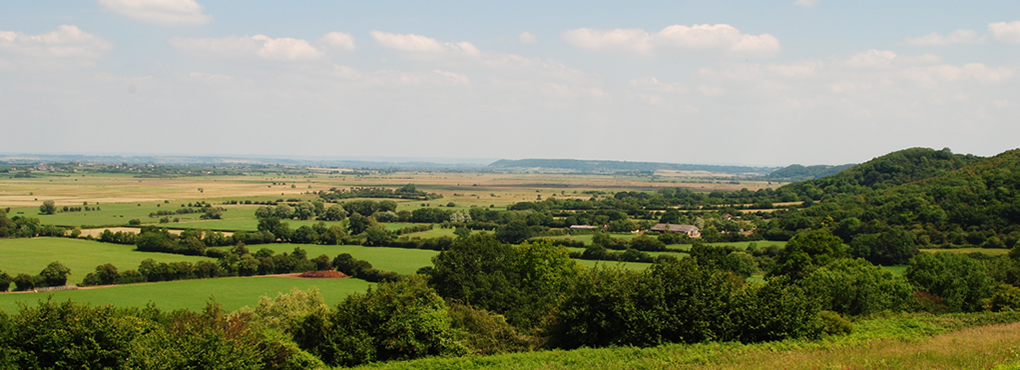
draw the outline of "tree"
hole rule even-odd
[[[919,253],[916,243],[912,234],[900,229],[893,229],[877,234],[862,234],[855,236],[851,244],[851,249],[855,257],[863,258],[875,264],[888,265],[901,265],[906,264],[915,256]]]
[[[668,208],[663,214],[660,218],[659,222],[669,224],[675,224],[680,222],[681,213],[677,209],[673,208]]]
[[[15,291],[26,291],[34,289],[36,284],[36,279],[32,276],[28,274],[22,273],[15,276],[13,280],[15,287]]]
[[[362,233],[366,230],[374,223],[374,219],[370,219],[369,217],[365,217],[358,213],[354,213],[349,217],[348,222],[348,228],[351,235],[357,235]]]
[[[273,217],[274,216],[274,212],[273,208],[266,206],[261,206],[256,209],[255,214],[258,219],[269,218]]]
[[[799,233],[789,240],[785,247],[776,257],[776,266],[769,272],[769,276],[776,276],[783,275],[788,276],[791,280],[796,281],[806,276],[819,266],[824,265],[835,259],[849,257],[848,249],[840,238],[833,235],[826,229],[820,229]]]
[[[495,236],[500,242],[512,244],[518,244],[526,240],[532,236],[532,231],[525,221],[519,220],[514,220],[507,224],[496,229]]]
[[[305,318],[295,331],[294,340],[303,348],[317,355],[328,365],[351,366],[377,361],[404,360],[428,356],[459,355],[466,353],[466,348],[456,341],[446,303],[426,282],[423,277],[413,275],[409,278],[394,282],[380,284],[363,294],[354,294],[339,303],[336,309],[325,313],[319,310]]]
[[[61,286],[66,285],[67,277],[71,272],[71,270],[59,262],[55,262],[50,263],[50,264],[40,272],[40,276],[46,286]]]
[[[47,200],[43,202],[43,203],[40,207],[40,213],[46,215],[50,215],[55,214],[57,209],[53,200]]]
[[[490,234],[482,233],[457,238],[451,247],[433,258],[433,268],[430,283],[441,296],[480,308],[504,314],[512,325],[530,329],[552,312],[555,304],[578,273],[577,263],[570,259],[566,248],[553,246],[550,242],[536,243],[525,243],[518,247],[503,243]]]
[[[335,204],[327,208],[326,209],[322,219],[326,221],[342,221],[347,215],[347,213],[341,205]]]
[[[7,292],[13,280],[11,276],[6,273],[7,272],[0,271],[0,292]]]
[[[291,219],[294,213],[294,209],[286,204],[278,204],[274,211],[274,217],[281,219]]]
[[[819,301],[823,310],[827,310],[850,316],[867,315],[885,310],[900,311],[908,309],[915,290],[906,279],[900,276],[895,276],[889,271],[874,265],[863,259],[837,259],[813,272],[800,282],[807,295]]]
[[[302,202],[297,205],[293,213],[293,216],[300,220],[307,220],[311,219],[315,217],[315,207],[310,203],[306,202]]]
[[[982,264],[966,256],[954,253],[920,253],[911,263],[906,270],[904,276],[922,291],[940,298],[944,301],[946,308],[953,312],[968,312],[981,310],[981,300],[991,296],[992,281],[987,275]]]

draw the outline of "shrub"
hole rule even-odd
[[[14,277],[13,281],[16,287],[15,290],[18,291],[25,291],[34,289],[36,285],[36,280],[33,276],[23,273],[21,273]]]
[[[819,314],[819,320],[823,333],[830,335],[841,335],[850,334],[853,328],[853,324],[835,312],[831,311],[821,311]]]
[[[177,311],[170,315],[168,324],[155,328],[131,343],[130,354],[126,368],[169,369],[306,369],[323,367],[322,363],[279,334],[263,331],[253,327],[247,321],[248,315],[225,315],[218,305],[214,303],[207,306],[203,312]]]
[[[979,262],[964,256],[952,253],[922,253],[913,260],[905,272],[905,276],[922,291],[941,298],[948,309],[953,312],[966,312],[980,310],[982,306],[981,301],[991,295],[992,280],[986,275],[984,266]]]
[[[67,278],[71,271],[71,270],[59,262],[54,261],[41,271],[39,276],[42,278],[42,281],[45,286],[62,286],[66,284]]]
[[[916,290],[906,280],[863,259],[839,259],[815,271],[800,282],[807,294],[821,302],[821,309],[833,311],[850,316],[866,315],[885,310],[900,311],[910,309],[913,302],[912,295]]]
[[[295,339],[300,346],[319,356],[326,364],[350,366],[376,361],[399,360],[438,355],[460,355],[467,351],[462,344],[455,342],[455,335],[445,302],[432,289],[427,286],[423,277],[415,276],[398,282],[380,284],[366,293],[351,295],[328,313],[313,313],[304,319],[295,334]]]
[[[0,343],[0,347],[11,350],[8,361],[18,368],[27,369],[52,368],[122,368],[127,357],[130,342],[151,326],[136,316],[142,312],[129,315],[110,306],[91,307],[86,304],[77,304],[71,301],[59,303],[49,300],[40,302],[38,307],[24,307],[10,319],[10,333],[5,343]]]

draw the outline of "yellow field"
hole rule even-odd
[[[442,194],[442,199],[423,202],[429,207],[454,202],[459,208],[473,206],[504,206],[510,203],[551,198],[591,198],[585,191],[609,192],[680,187],[700,191],[748,189],[752,191],[771,186],[765,181],[743,181],[737,184],[726,181],[705,179],[699,174],[686,177],[653,177],[557,174],[450,173],[438,172],[398,172],[400,173],[361,176],[316,174],[305,176],[207,176],[160,178],[137,178],[124,174],[78,174],[44,175],[27,179],[0,178],[0,205],[7,207],[34,207],[46,200],[53,200],[59,206],[117,203],[236,199],[271,199],[302,197],[308,192],[327,191],[333,187],[342,188],[368,186],[395,187],[413,183],[421,190]],[[420,207],[422,202],[400,201],[407,208]]]

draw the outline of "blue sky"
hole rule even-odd
[[[749,165],[836,164],[862,161],[902,148],[923,146],[988,156],[1015,147],[1020,133],[1020,2],[870,1],[792,0],[788,1],[548,2],[403,2],[140,0],[4,2],[0,7],[0,129],[0,153],[21,153],[309,156],[345,158],[578,158]]]

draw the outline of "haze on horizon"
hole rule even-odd
[[[974,4],[948,1],[840,2],[829,0],[740,1],[540,2],[298,2],[183,0],[6,1],[0,12],[0,153],[19,153],[366,158],[562,158],[765,166],[859,163],[898,149],[920,146],[988,156],[1016,147],[1020,131],[1020,2],[997,0]]]

